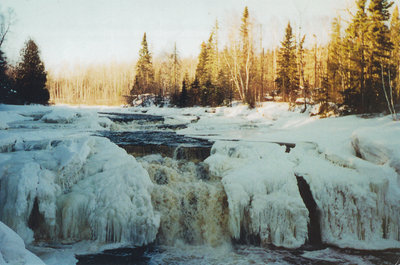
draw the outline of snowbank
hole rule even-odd
[[[296,248],[304,244],[307,237],[308,212],[301,198],[293,170],[293,164],[285,153],[285,148],[275,144],[242,142],[217,142],[212,149],[212,154],[205,162],[209,165],[211,173],[221,177],[228,198],[229,208],[229,227],[233,238],[246,240],[248,238],[255,237],[260,239],[263,245],[271,244],[288,248]]]
[[[25,247],[24,241],[12,230],[0,221],[0,264],[21,265],[40,265],[45,264],[36,256],[27,250]]]
[[[35,239],[42,239],[61,240],[67,242],[83,240],[94,240],[102,242],[128,242],[134,245],[142,245],[152,242],[155,238],[159,223],[159,216],[153,211],[150,194],[152,189],[152,184],[147,173],[133,157],[106,139],[97,137],[81,136],[83,137],[68,137],[64,139],[45,140],[37,142],[20,142],[15,145],[13,152],[0,154],[0,219],[12,228],[28,243]]]

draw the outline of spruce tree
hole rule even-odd
[[[293,33],[292,28],[289,21],[287,26],[284,40],[281,43],[282,47],[280,48],[277,62],[278,66],[277,79],[276,78],[277,85],[281,92],[284,101],[294,102],[297,92],[299,85],[297,69],[296,50],[296,46]]]
[[[344,43],[344,47],[346,56],[346,67],[345,71],[347,72],[346,81],[346,86],[343,92],[343,104],[348,111],[353,112],[365,112],[367,108],[366,98],[368,93],[367,90],[371,87],[367,82],[366,72],[369,54],[369,50],[367,46],[367,32],[369,23],[366,11],[366,0],[357,0],[356,4],[357,6],[357,11],[351,22],[346,30],[346,35]]]
[[[44,64],[40,58],[40,53],[38,47],[35,42],[30,38],[26,43],[24,48],[21,51],[22,61],[18,64],[16,72],[16,88],[18,103],[26,104],[33,103],[43,104],[47,104],[49,100],[49,92],[46,87],[47,75]]]
[[[7,103],[9,102],[12,91],[11,90],[11,81],[6,72],[8,67],[7,63],[6,58],[2,50],[0,48],[0,102],[3,103]]]
[[[191,106],[195,106],[200,104],[200,83],[197,78],[197,76],[196,76],[194,81],[192,82],[190,86],[190,90],[188,92],[188,96],[189,100],[188,104]]]
[[[325,85],[331,90],[332,98],[335,102],[340,102],[340,93],[344,92],[345,86],[345,78],[344,63],[345,55],[341,30],[342,28],[340,18],[335,18],[332,23],[332,28],[330,38],[330,42],[328,48],[328,52],[327,73],[323,80],[323,82],[327,81],[329,83]]]
[[[196,78],[200,84],[201,85],[205,84],[207,81],[211,79],[211,77],[208,65],[210,64],[208,62],[209,60],[207,44],[204,42],[202,42],[201,47],[201,51],[198,57],[198,62],[196,70]]]
[[[370,79],[368,83],[368,89],[366,95],[366,110],[369,112],[382,110],[386,105],[385,93],[384,89],[390,86],[388,84],[389,76],[390,62],[389,58],[393,49],[393,44],[390,39],[390,32],[387,24],[390,18],[390,14],[389,10],[393,3],[386,0],[371,0],[368,9],[370,17],[370,23],[368,29],[369,49],[371,53],[368,70]]]
[[[154,70],[152,62],[152,57],[150,52],[148,48],[148,45],[146,37],[146,33],[144,33],[141,45],[141,48],[139,52],[139,59],[136,65],[136,72],[134,84],[131,93],[132,96],[147,93],[154,93],[155,84],[154,79]]]
[[[179,95],[178,106],[181,107],[185,107],[189,106],[188,90],[187,87],[189,83],[189,77],[188,73],[185,73],[182,83],[182,89]]]

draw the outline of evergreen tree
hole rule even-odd
[[[136,65],[136,72],[134,84],[131,93],[132,96],[147,93],[154,93],[155,84],[154,79],[154,70],[152,62],[152,57],[150,52],[148,48],[148,45],[146,37],[146,33],[144,33],[141,45],[141,48],[139,52],[139,59]]]
[[[383,109],[386,105],[385,93],[384,89],[388,87],[389,73],[391,68],[389,59],[393,48],[393,44],[390,39],[390,32],[387,24],[390,18],[390,14],[389,10],[393,3],[386,0],[371,0],[368,9],[370,16],[370,23],[368,29],[369,49],[371,53],[368,70],[370,79],[368,83],[368,89],[366,95],[366,111],[378,111]]]
[[[8,67],[7,63],[6,58],[2,50],[0,48],[0,102],[3,103],[7,103],[9,102],[12,91],[11,90],[11,81],[6,72]]]
[[[207,44],[204,42],[202,42],[201,47],[201,51],[198,58],[198,62],[196,70],[196,78],[201,85],[205,84],[207,81],[211,79],[211,77],[208,65],[208,60],[209,60]]]
[[[281,43],[282,46],[279,51],[278,60],[278,69],[276,82],[281,92],[284,101],[294,102],[298,89],[299,85],[297,69],[296,50],[296,46],[293,33],[292,28],[289,21],[287,26],[284,40]]]
[[[40,53],[38,47],[35,42],[30,38],[26,43],[24,48],[21,51],[22,61],[18,64],[16,72],[16,88],[17,96],[19,103],[25,104],[30,103],[47,104],[49,100],[49,92],[46,87],[47,75],[44,64],[40,58]]]
[[[343,47],[343,40],[341,30],[341,23],[340,18],[335,18],[332,23],[332,27],[328,49],[327,75],[322,82],[329,81],[327,85],[329,90],[331,90],[332,98],[335,102],[340,102],[340,93],[344,91],[345,82],[345,78],[344,63],[345,55]]]
[[[178,106],[181,107],[185,107],[189,106],[189,102],[188,95],[187,85],[189,82],[189,77],[187,73],[186,73],[184,78],[182,82],[182,89],[179,98]]]
[[[228,74],[228,70],[225,68],[221,68],[218,75],[216,88],[214,92],[213,99],[214,104],[212,105],[218,106],[223,105],[227,99],[229,99],[230,82]]]
[[[188,104],[191,106],[195,106],[200,104],[200,83],[197,78],[197,76],[196,76],[194,81],[192,82],[190,86],[190,90],[188,92],[188,96],[189,100]]]
[[[343,92],[343,104],[350,112],[364,112],[366,109],[366,95],[368,94],[366,90],[370,87],[367,83],[366,72],[368,54],[369,50],[367,48],[367,32],[369,23],[366,11],[366,0],[357,0],[357,11],[346,31],[346,36],[344,44],[345,52],[347,55],[347,68],[346,87]]]

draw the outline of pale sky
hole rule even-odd
[[[47,67],[55,67],[65,62],[78,62],[83,63],[115,61],[131,61],[137,58],[143,33],[147,32],[151,52],[156,55],[166,51],[170,52],[175,42],[182,57],[198,55],[201,42],[207,39],[216,19],[220,22],[221,35],[223,35],[231,21],[240,19],[243,10],[246,4],[249,8],[250,16],[262,25],[263,39],[263,47],[268,48],[278,44],[282,39],[287,22],[290,20],[296,31],[301,23],[303,33],[307,34],[308,42],[314,42],[313,34],[317,35],[320,41],[327,40],[331,19],[349,5],[354,0],[1,0],[0,7],[3,11],[9,7],[14,9],[16,16],[16,21],[12,28],[4,47],[7,56],[12,63],[18,59],[19,52],[27,38],[32,37],[37,43],[41,51],[41,55]]]

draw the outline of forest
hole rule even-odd
[[[221,46],[220,25],[216,20],[208,38],[201,43],[201,49],[197,58],[182,58],[176,43],[170,52],[154,57],[144,32],[137,62],[83,65],[56,71],[46,69],[40,58],[39,48],[31,38],[21,51],[21,61],[14,65],[9,65],[1,47],[12,24],[12,18],[6,14],[0,16],[0,76],[1,102],[14,104],[49,103],[112,105],[153,104],[161,105],[170,104],[178,107],[230,105],[235,100],[241,101],[253,108],[263,101],[279,101],[288,102],[292,105],[304,105],[304,111],[309,104],[320,104],[319,114],[330,113],[340,114],[385,112],[396,116],[396,106],[400,100],[400,19],[398,7],[390,0],[355,0],[355,10],[348,11],[349,20],[339,16],[334,19],[331,25],[329,43],[318,45],[317,36],[308,36],[293,28],[289,20],[279,47],[271,49],[262,48],[262,36],[256,32],[261,25],[254,19],[246,6],[243,11],[237,28],[230,30],[228,40]],[[305,45],[307,38],[309,43],[314,41],[314,45]]]

